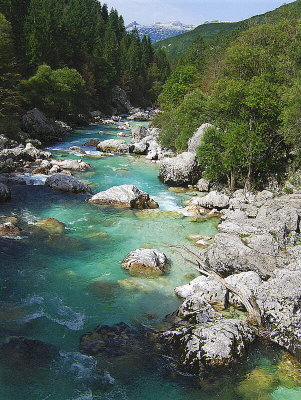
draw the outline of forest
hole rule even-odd
[[[229,188],[242,187],[249,188],[262,185],[273,175],[281,179],[281,176],[300,167],[301,123],[301,25],[299,17],[301,16],[301,3],[298,1],[282,7],[282,11],[272,23],[264,23],[260,19],[260,24],[251,26],[247,24],[229,35],[220,35],[208,42],[200,36],[192,43],[171,74],[159,96],[159,103],[163,112],[153,123],[161,128],[161,143],[179,152],[186,151],[188,140],[202,123],[211,123],[213,127],[206,131],[201,145],[198,150],[198,159],[203,171],[203,176],[212,181],[218,181],[227,184]]]
[[[107,5],[94,0],[0,0],[0,94],[1,98],[0,121],[0,133],[8,133],[15,130],[22,112],[33,107],[38,107],[49,116],[67,121],[74,115],[93,109],[105,110],[109,103],[112,87],[119,85],[126,91],[133,105],[145,107],[150,106],[155,102],[169,73],[169,65],[163,50],[154,51],[149,38],[145,37],[140,41],[137,31],[126,33],[123,19],[115,9],[108,10]]]

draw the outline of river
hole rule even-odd
[[[82,355],[78,350],[81,335],[90,331],[103,324],[111,325],[122,321],[134,327],[144,324],[152,326],[158,323],[165,315],[174,311],[180,303],[174,293],[174,287],[189,282],[196,273],[177,251],[170,248],[165,244],[183,244],[193,246],[187,237],[192,234],[211,235],[216,233],[217,219],[202,220],[185,214],[182,204],[188,194],[172,192],[158,180],[158,164],[145,161],[145,157],[134,157],[125,155],[101,156],[91,148],[85,148],[89,154],[83,155],[68,151],[69,146],[82,146],[89,138],[96,137],[102,140],[115,138],[119,131],[116,127],[91,125],[85,129],[78,130],[68,136],[67,140],[51,147],[54,156],[60,158],[81,158],[92,166],[92,170],[76,174],[82,179],[90,182],[94,193],[116,185],[133,184],[147,192],[159,203],[161,211],[150,212],[92,205],[86,202],[87,196],[54,192],[43,185],[43,175],[28,179],[28,185],[16,185],[12,187],[12,201],[1,205],[1,216],[17,215],[23,221],[30,224],[47,217],[56,218],[66,225],[66,233],[61,237],[39,237],[35,235],[26,235],[14,240],[4,239],[0,241],[2,254],[0,332],[2,342],[9,335],[30,337],[54,345],[59,351],[59,357],[46,368],[32,369],[25,365],[13,370],[1,363],[0,400],[95,400],[99,399],[150,400],[210,400],[259,399],[246,396],[236,389],[250,371],[256,369],[268,375],[274,373],[280,355],[271,348],[255,349],[251,356],[241,364],[213,379],[201,383],[193,377],[174,375],[163,369],[147,363],[132,370],[129,365],[121,364],[119,371],[109,365],[104,368],[97,366],[93,358]],[[129,252],[140,247],[159,249],[165,253],[171,262],[171,267],[166,275],[152,279],[132,277],[121,268],[120,263]],[[287,400],[296,400],[301,398],[300,390],[274,387],[272,397],[268,397],[268,391],[263,390],[260,399]]]

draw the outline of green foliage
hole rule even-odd
[[[18,126],[18,118],[21,111],[21,97],[19,92],[15,88],[16,84],[18,83],[19,77],[16,70],[16,65],[14,55],[14,49],[12,35],[11,25],[4,16],[5,15],[0,14],[0,134],[6,134],[11,137]]]
[[[66,67],[62,69],[52,70],[48,65],[43,65],[38,68],[37,73],[27,80],[22,81],[20,85],[20,90],[23,92],[30,107],[36,106],[49,115],[53,116],[58,119],[78,114],[85,111],[85,107],[87,106],[87,93],[84,79],[81,76],[75,69],[70,69]]]
[[[193,90],[196,85],[198,77],[196,68],[192,66],[180,66],[173,71],[164,86],[163,90],[158,99],[160,105],[163,110],[170,110],[179,105],[184,98],[186,94]]]
[[[187,149],[187,144],[189,139],[200,125],[205,122],[205,110],[207,98],[200,90],[195,90],[185,96],[179,107],[162,114],[158,116],[154,123],[156,125],[163,126],[160,135],[160,140],[163,145],[178,151],[182,151]]]
[[[281,116],[283,123],[281,131],[283,137],[285,142],[289,149],[293,152],[294,158],[294,162],[296,166],[300,166],[301,160],[301,122],[300,118],[301,112],[301,78],[297,77],[293,82],[291,87],[287,89],[283,96],[284,107]]]

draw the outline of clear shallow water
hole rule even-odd
[[[173,293],[174,287],[189,281],[194,271],[177,252],[165,245],[181,243],[192,246],[186,237],[190,234],[212,235],[216,232],[216,220],[197,222],[181,213],[184,195],[171,192],[158,179],[158,165],[146,162],[144,158],[124,156],[93,158],[68,152],[70,146],[81,145],[91,137],[98,137],[102,140],[116,137],[117,129],[110,127],[92,126],[70,135],[66,142],[53,146],[52,150],[58,157],[81,158],[94,168],[77,176],[90,182],[95,193],[115,185],[134,184],[157,200],[163,213],[155,211],[145,212],[89,205],[84,195],[68,195],[54,192],[42,186],[43,177],[36,177],[35,186],[12,186],[12,201],[1,206],[1,215],[19,215],[22,220],[33,223],[42,218],[53,217],[66,224],[66,233],[60,239],[30,235],[19,240],[1,240],[1,291],[0,334],[2,342],[9,335],[23,335],[55,345],[61,351],[58,359],[45,369],[32,370],[25,366],[16,371],[0,364],[0,400],[75,400],[102,399],[193,400],[238,399],[247,398],[235,389],[249,371],[259,367],[272,374],[280,356],[274,349],[254,352],[248,361],[229,371],[200,384],[195,378],[175,376],[146,358],[142,365],[109,365],[97,366],[94,359],[78,353],[80,336],[104,324],[110,325],[122,321],[134,326],[155,324],[167,314],[174,311],[180,303]],[[156,248],[165,252],[171,261],[171,268],[166,275],[152,279],[145,279],[130,276],[120,267],[120,263],[127,253],[139,247]],[[271,397],[260,397],[261,400],[300,399],[300,392],[296,388],[288,389],[277,385],[273,388]],[[93,156],[97,155],[93,148],[86,148]],[[105,131],[104,135],[97,135],[98,130]]]

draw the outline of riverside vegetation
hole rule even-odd
[[[197,399],[266,400],[299,399],[301,383],[300,356],[301,343],[300,330],[300,221],[301,217],[299,131],[299,23],[294,14],[280,13],[284,20],[236,32],[227,40],[221,40],[218,52],[198,38],[164,84],[170,69],[162,52],[154,53],[147,38],[140,41],[135,33],[125,34],[122,19],[114,9],[109,14],[105,5],[92,1],[2,1],[2,42],[7,55],[3,60],[3,106],[1,118],[4,135],[0,136],[0,200],[0,243],[3,253],[0,329],[0,396],[9,400],[40,399],[66,400],[129,399]],[[128,43],[124,65],[120,59],[109,62],[107,50],[112,42],[124,56],[122,44]],[[144,106],[153,103],[163,87],[158,99],[163,112],[134,109],[130,103]],[[65,122],[75,125],[86,118],[92,122],[86,129],[72,130]],[[132,121],[141,117],[149,119],[157,115],[153,127]],[[39,106],[23,114],[19,133],[18,122],[23,109]],[[37,148],[50,141],[56,143],[44,151]],[[133,63],[129,63],[133,47],[137,50]],[[115,113],[109,120],[103,113]],[[189,255],[187,260],[179,250],[183,250]],[[151,56],[145,65],[146,52]],[[210,68],[215,62],[214,77]],[[93,106],[102,110],[91,112]]]

